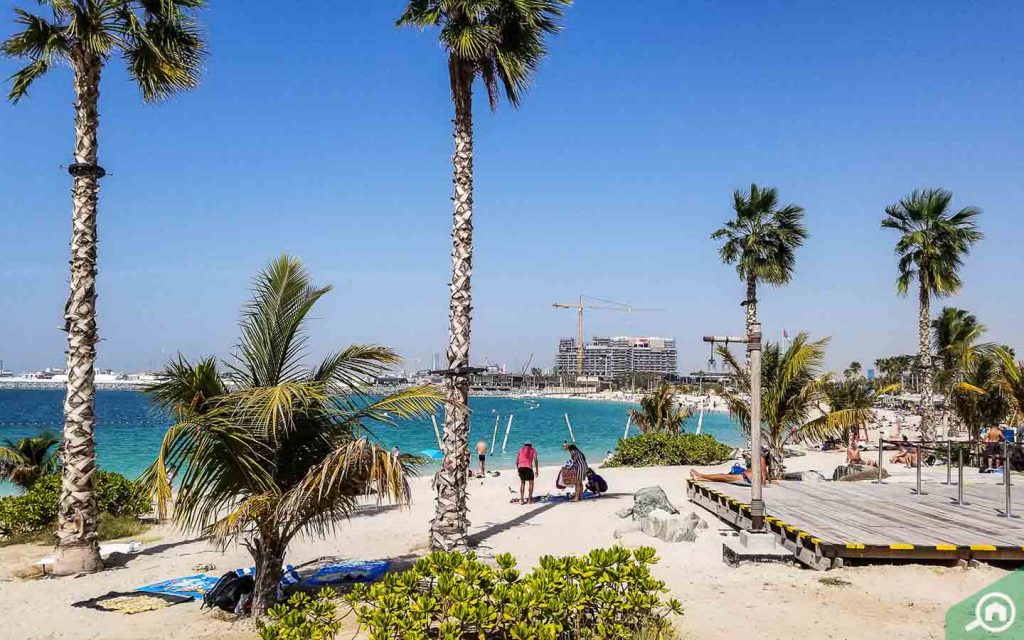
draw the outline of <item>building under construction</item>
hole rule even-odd
[[[656,373],[666,375],[674,375],[677,371],[677,353],[675,338],[649,337],[620,337],[593,337],[591,342],[584,345],[582,375],[609,379],[634,373]],[[561,338],[559,344],[556,359],[556,372],[564,374],[577,374],[577,360],[578,354],[576,338]]]

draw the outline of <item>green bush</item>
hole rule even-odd
[[[706,465],[729,459],[732,448],[719,442],[709,434],[692,434],[648,433],[619,440],[613,457],[606,466],[657,466],[680,465]]]
[[[45,530],[53,526],[56,520],[62,478],[57,474],[48,474],[39,478],[28,491],[20,495],[0,498],[0,536],[8,538],[31,535]],[[151,501],[148,491],[141,485],[118,473],[99,470],[94,487],[99,513],[124,518],[137,518],[151,510]]]
[[[658,561],[652,548],[639,548],[632,552],[620,547],[595,550],[583,557],[542,557],[538,568],[525,575],[516,568],[516,560],[507,553],[497,556],[497,569],[482,563],[472,554],[435,553],[418,561],[411,571],[387,574],[382,582],[372,585],[358,585],[345,597],[353,607],[361,627],[368,631],[370,640],[425,640],[433,637],[442,640],[484,639],[519,640],[631,640],[641,634],[655,638],[668,638],[666,617],[671,613],[681,614],[681,604],[673,599],[663,603],[660,594],[667,592],[662,582],[652,577],[649,566]]]
[[[341,624],[336,615],[335,592],[328,588],[324,588],[314,597],[300,592],[291,596],[288,601],[271,607],[268,612],[269,621],[257,621],[257,626],[261,640],[328,640],[335,637],[340,628]]]

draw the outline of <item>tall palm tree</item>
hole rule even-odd
[[[906,296],[914,279],[918,281],[919,328],[919,362],[922,374],[921,389],[921,431],[924,438],[934,438],[933,371],[930,328],[930,299],[958,293],[962,285],[959,271],[972,246],[982,239],[983,235],[978,230],[976,220],[980,213],[977,207],[965,207],[954,213],[950,213],[951,192],[941,189],[916,190],[909,196],[885,209],[886,216],[881,223],[883,228],[894,229],[901,234],[895,249],[899,258],[897,292]]]
[[[512,106],[517,106],[547,50],[544,37],[560,30],[557,20],[571,0],[410,0],[397,26],[439,27],[439,38],[447,56],[450,85],[455,114],[454,125],[455,150],[452,158],[454,182],[452,248],[452,277],[450,286],[449,335],[442,469],[436,476],[436,512],[431,524],[430,547],[436,550],[464,549],[467,545],[468,522],[466,496],[469,427],[468,404],[469,387],[473,208],[473,127],[472,100],[474,83],[478,77],[483,81],[492,110],[496,109],[501,92]]]
[[[725,239],[719,251],[722,261],[727,264],[735,264],[737,273],[746,284],[746,328],[748,336],[757,320],[757,286],[759,282],[777,286],[785,285],[790,281],[795,267],[795,251],[807,239],[808,234],[803,224],[804,209],[791,203],[779,209],[778,192],[776,188],[761,188],[752,183],[748,194],[735,190],[733,206],[735,217],[710,236],[714,240]]]
[[[860,377],[863,369],[862,364],[858,361],[853,361],[843,372],[845,378],[855,378]]]
[[[441,402],[441,394],[427,386],[415,387],[381,398],[367,396],[368,381],[401,360],[391,349],[373,345],[352,345],[328,356],[314,368],[305,366],[308,314],[330,287],[313,287],[308,271],[296,260],[284,255],[271,263],[254,281],[252,302],[245,308],[240,322],[241,336],[233,360],[223,363],[223,372],[212,358],[192,364],[180,356],[165,369],[162,381],[146,390],[157,404],[175,416],[176,422],[165,434],[158,457],[143,477],[158,496],[170,496],[169,470],[181,480],[173,516],[185,528],[199,530],[221,544],[240,539],[254,557],[256,569],[253,612],[259,616],[272,603],[289,543],[297,534],[322,535],[351,514],[359,497],[370,495],[405,503],[409,497],[408,479],[417,459],[393,454],[374,440],[370,425],[393,425],[396,420],[431,414]]]
[[[830,382],[825,388],[825,394],[827,398],[833,422],[841,428],[844,442],[848,445],[857,443],[866,433],[866,425],[874,419],[873,409],[882,395],[892,393],[899,389],[898,385],[875,386],[863,377],[847,377],[843,380]]]
[[[67,358],[68,381],[65,404],[63,479],[57,528],[58,550],[55,574],[70,574],[102,569],[97,540],[97,510],[92,488],[95,471],[94,426],[94,369],[97,343],[96,306],[97,218],[99,179],[106,174],[98,160],[99,92],[101,73],[111,56],[120,54],[132,79],[139,85],[145,101],[157,101],[177,91],[196,87],[204,46],[192,14],[205,4],[202,0],[38,0],[50,9],[48,17],[15,8],[16,22],[23,29],[0,44],[4,55],[29,60],[27,65],[14,74],[9,97],[14,103],[25,97],[32,83],[54,67],[66,64],[72,69],[75,94],[75,150],[68,170],[73,178],[72,199],[73,203],[69,295],[63,316],[68,345]]]
[[[30,488],[40,476],[55,471],[60,464],[55,448],[61,443],[53,433],[45,432],[36,436],[22,438],[16,441],[9,439],[0,444],[0,479],[10,481],[25,489]]]
[[[640,402],[641,410],[630,409],[629,414],[641,433],[667,432],[677,434],[683,431],[683,424],[693,413],[692,408],[680,406],[676,401],[677,388],[667,383],[663,383],[650,394],[644,396]]]
[[[772,462],[770,466],[773,479],[782,476],[785,445],[802,441],[818,441],[840,432],[845,427],[856,422],[856,416],[850,408],[826,413],[820,409],[827,398],[826,391],[832,379],[830,374],[821,373],[828,338],[810,342],[807,332],[800,332],[784,352],[778,343],[765,343],[762,356],[762,441]],[[739,382],[737,391],[726,391],[723,395],[730,412],[747,434],[751,431],[749,394],[751,389],[749,370],[738,362],[732,352],[723,346],[718,351],[726,365]]]

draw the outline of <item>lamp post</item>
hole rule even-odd
[[[761,440],[761,330],[760,323],[753,323],[748,337],[720,336],[704,336],[702,341],[714,344],[719,343],[727,345],[731,343],[745,344],[750,363],[750,414],[751,436],[751,466],[752,476],[750,509],[751,513],[751,531],[760,531],[764,529],[764,520],[765,510],[763,498],[763,486]]]

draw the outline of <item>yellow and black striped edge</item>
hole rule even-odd
[[[843,543],[829,543],[814,535],[776,517],[766,514],[765,521],[768,529],[780,537],[791,540],[811,549],[816,549],[830,555],[847,555],[850,551],[854,557],[870,557],[876,554],[885,554],[890,556],[895,551],[899,556],[939,552],[954,553],[964,556],[979,553],[983,556],[988,555],[1010,554],[1024,558],[1024,546],[991,545],[987,544],[959,545],[950,544],[918,545],[907,543],[894,543],[877,545],[851,541]],[[738,513],[750,511],[750,506],[692,479],[686,479],[687,488],[698,492]]]

